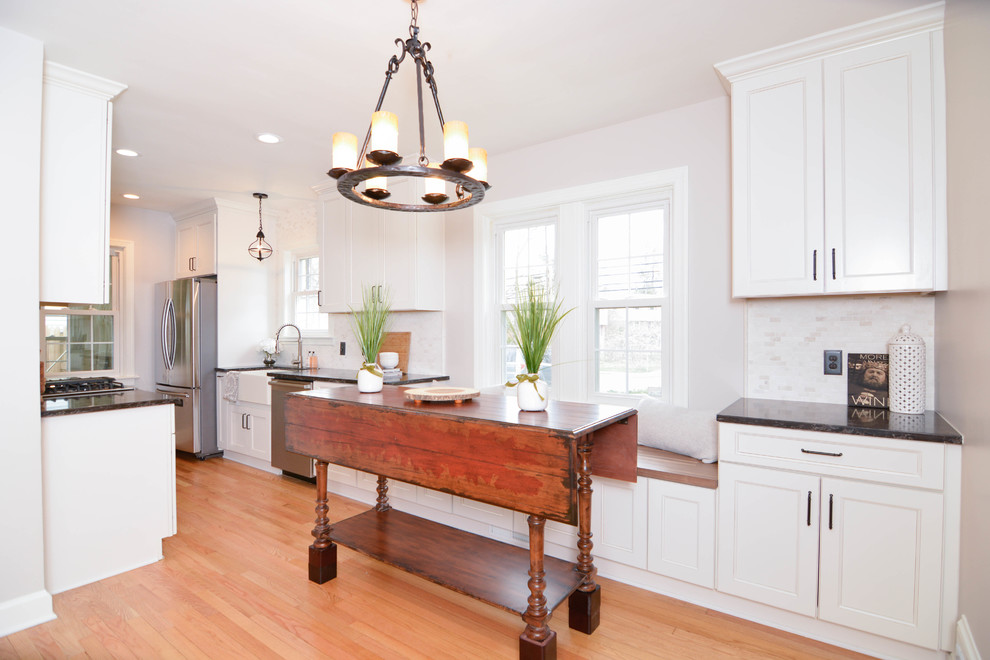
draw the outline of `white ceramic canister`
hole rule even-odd
[[[920,336],[911,332],[909,325],[904,325],[897,334],[888,341],[889,361],[889,407],[891,412],[896,413],[918,414],[924,412],[926,400],[926,350],[924,341]]]

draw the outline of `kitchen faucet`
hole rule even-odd
[[[294,328],[297,332],[297,359],[292,360],[291,364],[300,368],[302,368],[302,343],[301,332],[297,326],[291,323],[286,323],[281,326],[276,333],[275,340],[275,352],[279,353],[279,343],[280,333],[287,327]]]

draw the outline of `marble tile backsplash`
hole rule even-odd
[[[390,330],[400,332],[411,332],[408,372],[423,375],[444,375],[443,336],[443,312],[393,312]],[[351,326],[348,314],[330,314],[334,338],[333,355],[329,356],[329,362],[325,364],[321,356],[320,365],[333,368],[352,369],[356,372],[363,360]],[[346,356],[339,356],[339,341],[346,341]]]
[[[845,403],[847,388],[847,357],[849,353],[888,353],[887,342],[905,324],[924,339],[926,346],[926,408],[934,408],[934,296],[905,294],[881,296],[846,296],[748,300],[746,315],[746,342],[747,350],[746,397],[830,403]],[[843,350],[843,376],[823,375],[823,352],[826,348]]]

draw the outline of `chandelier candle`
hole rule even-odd
[[[418,0],[404,0],[410,2],[412,16],[409,28],[409,38],[394,40],[401,52],[390,58],[383,86],[361,149],[357,150],[357,138],[351,133],[335,133],[333,137],[331,169],[326,173],[337,181],[337,188],[341,195],[356,203],[388,210],[409,212],[444,211],[471,206],[480,202],[490,187],[487,181],[487,155],[483,149],[469,147],[467,123],[459,121],[444,122],[437,90],[434,67],[425,55],[431,48],[430,42],[419,41]],[[416,164],[404,165],[398,153],[398,118],[393,114],[382,110],[389,84],[407,55],[415,62],[419,136],[419,152]],[[423,103],[423,82],[430,90],[444,140],[444,159],[439,168],[426,155]],[[426,178],[422,203],[399,203],[385,200],[390,196],[386,183],[389,177]],[[446,181],[454,185],[455,199],[446,194]],[[361,182],[366,182],[364,190],[359,190]]]
[[[472,177],[487,185],[487,153],[484,148],[476,147],[469,147],[469,158],[473,166],[470,170]]]
[[[448,121],[443,125],[444,145],[444,159],[443,167],[460,172],[471,170],[471,162],[469,158],[469,135],[467,123],[459,121]]]
[[[387,177],[381,176],[367,179],[365,186],[365,195],[375,200],[383,200],[391,195],[387,188]],[[365,162],[365,169],[374,169],[373,163],[366,159]]]
[[[333,134],[332,143],[332,168],[331,173],[338,172],[337,177],[349,171],[353,171],[356,167],[357,159],[357,138],[354,134],[346,132],[338,132]]]
[[[367,159],[376,165],[391,165],[401,160],[398,151],[398,119],[395,114],[387,111],[377,111],[372,114],[371,131],[371,150],[367,155]]]
[[[446,194],[445,179],[434,177],[429,177],[425,179],[423,200],[431,204],[439,204],[445,202],[450,197]],[[428,166],[433,170],[440,170],[438,165],[432,164]]]

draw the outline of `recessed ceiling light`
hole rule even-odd
[[[130,193],[121,194],[123,198],[135,200],[140,199],[140,195]]]
[[[280,136],[270,133],[260,133],[256,135],[256,139],[261,142],[268,144],[275,144],[280,142],[283,140]]]
[[[121,148],[116,150],[115,153],[122,156],[129,157],[137,157],[140,155],[138,152],[128,149]]]

